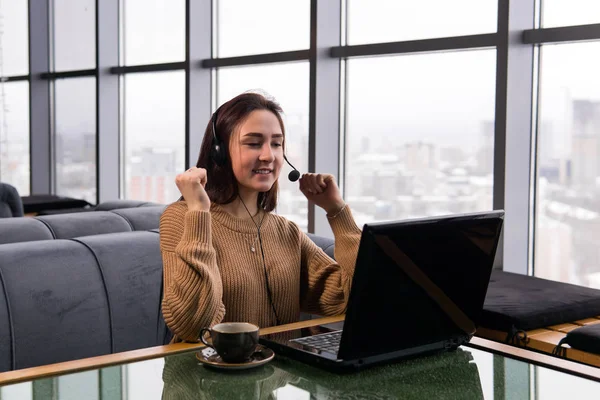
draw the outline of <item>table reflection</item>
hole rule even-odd
[[[400,362],[385,366],[371,368],[357,373],[340,375],[331,373],[279,356],[271,363],[253,370],[239,371],[229,371],[215,370],[204,366],[197,361],[194,354],[185,354],[166,358],[162,376],[164,384],[162,399],[281,399],[285,398],[304,399],[431,399],[484,399],[478,369],[470,352],[459,348],[454,352]]]

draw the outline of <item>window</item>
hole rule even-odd
[[[3,400],[16,400],[33,399],[33,388],[32,382],[22,382],[24,383],[19,383],[0,387],[0,398]]]
[[[216,0],[217,4],[218,31],[217,40],[217,57],[225,57],[286,51],[293,50],[308,49],[310,45],[310,0],[285,1],[273,0],[256,0],[252,1],[240,0]]]
[[[562,399],[569,398],[578,399],[583,399],[588,397],[597,390],[597,383],[586,379],[568,374],[564,374],[551,369],[535,366],[535,371],[536,383],[535,387],[536,399]]]
[[[456,0],[452,1],[442,0],[410,1],[376,0],[347,0],[348,45],[371,43],[401,41],[496,32],[497,28],[497,16],[498,0]]]
[[[1,1],[0,6],[0,76],[10,76],[27,75],[29,71],[28,45],[29,41],[28,30],[28,1]]]
[[[96,400],[100,399],[100,392],[99,388],[100,384],[100,378],[97,371],[87,371],[55,378],[57,397],[62,400],[75,400],[85,398],[91,400]]]
[[[600,3],[596,0],[542,0],[542,26],[545,28],[552,27],[600,23]]]
[[[115,368],[121,368],[123,375],[122,381],[124,386],[123,397],[129,400],[145,400],[155,398],[159,394],[163,392],[163,387],[164,383],[162,378],[165,368],[165,359],[159,358],[125,365]],[[166,394],[163,394],[164,399],[168,397]],[[181,395],[181,391],[176,394]],[[199,397],[202,394],[198,393]]]
[[[175,175],[185,170],[185,71],[146,73],[127,74],[123,79],[124,87],[124,136],[125,198],[165,203],[176,201],[180,195],[175,183]]]
[[[0,82],[0,181],[13,185],[18,191],[21,196],[30,195],[30,164],[29,111],[29,84],[25,81],[18,82]]]
[[[495,50],[483,50],[393,57],[356,59],[347,61],[347,123],[345,165],[345,197],[351,205],[358,225],[374,221],[492,209],[494,116],[495,104]]]
[[[600,255],[595,237],[600,234],[600,83],[596,73],[600,68],[600,42],[542,46],[538,125],[534,275],[545,278],[582,285],[600,288],[600,267],[597,262]]]
[[[230,68],[225,68],[218,70],[217,87],[217,96],[219,105],[243,92],[250,90],[258,91],[273,97],[282,107],[284,111],[283,117],[286,130],[286,156],[295,167],[302,173],[307,172],[308,162],[308,130],[309,82],[309,66],[307,62]],[[287,179],[287,175],[291,169],[286,164],[280,175],[279,183],[280,187],[278,205],[276,212],[297,223],[301,229],[306,230],[308,225],[308,211],[306,199],[298,188],[298,182],[291,182]]]
[[[137,65],[185,61],[185,29],[186,23],[185,0],[123,0],[123,21],[124,31],[121,38],[124,45],[124,53],[121,59],[125,65]]]
[[[96,62],[96,42],[95,38],[96,32],[95,0],[55,0],[49,4],[54,4],[54,23],[52,23],[54,39],[53,43],[54,49],[54,70],[59,71],[85,69],[90,69],[95,68]]]
[[[95,78],[72,78],[58,80],[54,83],[55,91],[55,148],[56,170],[56,194],[64,196],[83,199],[93,204],[96,204],[96,87]]]

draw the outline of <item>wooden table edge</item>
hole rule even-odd
[[[85,371],[168,356],[203,348],[203,343],[176,343],[171,344],[93,357],[0,373],[0,386],[65,374]],[[533,351],[529,349],[517,347],[478,337],[473,337],[467,346],[498,354],[526,362],[593,380],[600,381],[600,368],[586,365]],[[261,329],[261,335],[276,333],[330,323],[340,322],[344,320],[344,315],[297,322],[280,326]]]
[[[31,380],[72,373],[80,372],[122,364],[147,360],[185,352],[195,349],[200,349],[205,346],[201,343],[176,343],[166,345],[128,351],[46,365],[0,373],[0,386],[18,383]],[[266,328],[260,330],[261,335],[276,333],[330,323],[340,322],[344,320],[344,316],[327,317],[298,322],[284,325]]]
[[[552,369],[593,380],[600,381],[600,368],[557,357],[555,356],[534,351],[529,348],[518,347],[479,337],[473,337],[467,347],[470,347],[509,357],[521,361],[527,362],[535,365]]]

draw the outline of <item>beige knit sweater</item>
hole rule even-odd
[[[210,212],[188,211],[186,203],[182,201],[169,205],[160,219],[160,244],[164,268],[164,290],[162,304],[163,317],[177,340],[197,341],[200,329],[221,322],[249,322],[261,327],[276,325],[275,317],[268,299],[262,260],[256,227],[250,218],[238,218],[226,212],[220,205],[212,204]],[[330,258],[301,231],[296,224],[276,214],[266,213],[262,222],[261,234],[273,304],[282,324],[298,321],[300,310],[321,315],[338,315],[345,311],[353,275],[361,232],[354,220],[348,206],[333,218],[328,218],[335,237],[335,261]]]

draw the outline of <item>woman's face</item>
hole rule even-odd
[[[256,110],[251,112],[232,137],[230,143],[230,152],[233,172],[241,188],[253,191],[264,192],[269,191],[278,178],[283,161],[283,133],[277,117],[271,112],[267,110]]]

